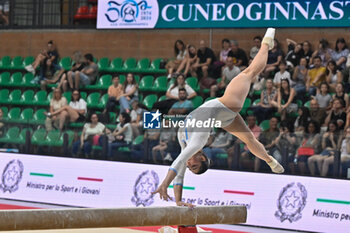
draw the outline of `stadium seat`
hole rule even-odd
[[[31,140],[32,145],[39,145],[44,142],[47,134],[46,129],[42,128],[38,129],[33,133]]]
[[[17,89],[15,90],[14,90],[10,93],[9,98],[7,104],[18,104],[20,103],[21,95],[21,90]]]
[[[129,58],[124,62],[122,70],[124,72],[134,72],[136,67],[136,58]]]
[[[33,109],[31,108],[27,108],[22,111],[20,116],[18,120],[14,120],[14,123],[24,124],[28,124],[29,122],[33,117]]]
[[[21,97],[20,102],[21,105],[33,105],[34,93],[34,91],[32,90],[28,90],[24,92]]]
[[[100,93],[96,92],[92,93],[87,97],[87,107],[90,108],[98,108],[101,95]]]
[[[33,63],[35,59],[33,56],[29,56],[25,58],[24,57],[23,66],[23,67],[27,66]]]
[[[260,99],[261,98],[257,99],[253,102],[252,106],[256,106],[260,103]]]
[[[58,147],[63,145],[63,138],[60,131],[58,130],[51,130],[53,131],[49,131],[46,137],[45,141],[44,141],[38,145],[48,146],[51,146]]]
[[[100,102],[98,106],[99,109],[103,109],[105,108],[109,97],[108,94],[105,94],[101,97]]]
[[[193,106],[194,109],[200,106],[203,102],[203,98],[200,96],[195,96],[195,97],[191,99]]]
[[[163,59],[161,58],[156,58],[158,59],[154,59],[151,64],[150,68],[148,69],[148,73],[162,74],[166,74],[167,70],[165,69],[160,69],[160,64]]]
[[[121,70],[122,68],[123,63],[123,59],[119,57],[114,59],[113,59],[111,63],[109,68],[108,69],[109,72],[117,72]]]
[[[110,65],[110,61],[109,58],[105,57],[101,58],[98,62],[98,64],[99,72],[103,72],[108,71]]]
[[[3,118],[6,118],[8,113],[8,108],[4,106],[2,107],[1,108],[1,109],[3,113]]]
[[[50,105],[49,104],[51,101],[53,97],[53,91],[51,91],[47,96],[46,105]]]
[[[9,86],[11,81],[10,74],[9,72],[3,72],[2,74],[1,72],[0,79],[0,86],[2,87]]]
[[[305,102],[304,106],[310,109],[310,101],[306,101],[308,102]]]
[[[162,95],[164,96],[159,97],[158,101],[163,101],[167,99],[166,95]]]
[[[82,6],[78,8],[77,12],[74,16],[74,20],[78,20],[87,19],[89,12],[89,7],[87,6]]]
[[[35,94],[33,104],[39,106],[43,106],[48,104],[47,97],[47,92],[43,90],[39,91]]]
[[[8,85],[12,87],[21,87],[21,84],[23,80],[22,74],[21,72],[17,72],[13,74],[12,75],[10,79],[10,83]]]
[[[59,64],[61,67],[67,71],[71,69],[72,65],[72,62],[71,57],[64,57],[60,60]]]
[[[87,93],[85,92],[80,92],[80,94],[81,98],[85,100],[86,102],[87,97]]]
[[[68,92],[64,92],[63,95],[67,100],[68,105],[71,101],[72,97],[72,92],[70,91],[66,91]]]
[[[13,123],[17,122],[20,118],[20,114],[21,112],[20,108],[16,107],[17,108],[11,108],[8,113],[6,118],[4,118],[4,121],[9,123]]]
[[[153,86],[153,91],[158,92],[166,92],[167,90],[167,77],[165,76],[161,76],[157,78],[156,79]]]
[[[96,6],[92,6],[89,10],[89,12],[87,16],[88,19],[97,19],[97,6],[95,5]]]
[[[171,78],[169,82],[168,80],[167,89],[168,89],[175,83],[175,79],[173,77],[172,80]]]
[[[153,94],[146,96],[143,101],[142,103],[150,110],[151,110],[154,104],[157,100],[157,95]]]
[[[24,87],[32,88],[33,87],[39,87],[39,84],[34,84],[30,82],[34,79],[34,75],[31,73],[27,73],[23,76],[21,86]]]
[[[108,88],[112,83],[112,76],[109,74],[101,76],[95,85],[89,85],[84,88],[84,89],[91,90],[107,90]]]
[[[17,144],[21,144],[21,145],[25,144],[26,140],[26,135],[27,131],[29,131],[31,135],[33,131],[31,128],[24,128],[24,130],[23,128],[17,138],[12,139],[11,142],[12,143]]]
[[[241,111],[240,110],[240,114],[244,116],[245,115],[247,114],[247,111],[250,106],[251,108],[251,100],[250,98],[246,98]]]
[[[3,104],[8,102],[9,96],[9,90],[7,89],[3,89],[1,90],[0,91],[0,103],[1,103]]]
[[[15,139],[19,137],[20,129],[17,127],[13,127],[9,128],[5,134],[0,138],[0,142],[3,143],[10,143],[15,140]]]
[[[19,70],[24,68],[23,65],[23,58],[21,56],[17,56],[15,57],[14,57],[11,63],[11,67],[10,68],[14,70]]]
[[[150,66],[150,59],[148,58],[144,58],[140,60],[139,60],[136,68],[135,71],[140,73],[144,73],[148,71]]]
[[[198,92],[200,88],[199,89],[198,79],[195,77],[190,77],[185,80],[185,81],[194,91]]]
[[[2,57],[2,58],[0,62],[0,68],[3,69],[7,70],[11,68],[11,60],[10,56],[6,56]]]
[[[152,91],[153,89],[153,87],[154,77],[149,75],[148,76],[144,76],[141,80],[139,86],[139,90],[142,91]]]
[[[259,126],[260,127],[262,131],[268,130],[270,127],[269,120],[265,120],[261,122]]]
[[[63,133],[64,136],[64,133],[67,133],[68,135],[68,145],[69,147],[72,143],[74,139],[75,134],[74,131],[70,130],[69,130]]]
[[[206,102],[210,100],[217,98],[215,97],[209,97],[205,99],[205,103]]]
[[[142,143],[144,140],[144,135],[139,135],[134,139],[132,144],[134,145],[138,145]]]

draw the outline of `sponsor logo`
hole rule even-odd
[[[146,129],[160,129],[161,127],[161,112],[160,114],[158,109],[156,112],[144,112],[144,121],[143,128]]]
[[[158,188],[159,180],[158,174],[154,171],[147,170],[140,174],[135,183],[134,188],[134,195],[131,200],[134,205],[137,206],[143,205],[144,207],[149,206],[154,202],[153,196],[155,196],[151,193],[153,192]]]
[[[6,166],[2,174],[2,180],[1,178],[2,183],[0,186],[0,191],[1,189],[4,193],[8,191],[10,193],[14,192],[18,189],[18,185],[20,182],[22,178],[24,167],[23,168],[23,163],[19,160],[11,160]]]
[[[282,222],[286,221],[284,220],[289,220],[290,223],[295,222],[302,218],[302,214],[301,213],[303,209],[304,209],[306,204],[307,192],[304,186],[300,183],[296,183],[296,184],[293,182],[284,187],[281,191],[277,202],[277,207],[278,209],[275,213],[275,217],[278,219]]]

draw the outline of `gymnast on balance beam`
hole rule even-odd
[[[268,155],[264,147],[254,136],[243,120],[239,113],[249,92],[252,81],[257,75],[263,71],[267,63],[268,55],[268,51],[273,48],[274,44],[275,28],[268,28],[264,37],[260,50],[248,68],[247,68],[235,78],[230,81],[222,97],[208,101],[190,113],[186,118],[186,120],[192,119],[204,121],[210,119],[215,119],[221,121],[221,127],[225,130],[238,138],[247,145],[248,148],[254,155],[263,160],[268,164],[274,173],[283,173],[284,169],[272,156]],[[167,192],[168,187],[173,180],[175,200],[178,206],[184,206],[193,207],[192,204],[182,202],[182,192],[184,175],[187,166],[194,174],[202,174],[210,167],[210,161],[204,154],[202,150],[206,143],[210,135],[211,128],[201,129],[193,127],[188,128],[179,128],[177,136],[182,150],[178,157],[172,164],[163,182],[153,194],[159,193],[161,199],[168,201],[170,197]]]

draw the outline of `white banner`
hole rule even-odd
[[[349,232],[350,226],[350,182],[346,180],[327,179],[284,175],[266,174],[226,171],[212,169],[200,176],[187,172],[186,176],[183,196],[185,201],[198,205],[246,205],[248,210],[248,217],[247,224],[252,225],[318,232]],[[83,207],[123,207],[146,206],[166,206],[175,204],[162,201],[158,197],[150,194],[160,183],[167,173],[168,167],[164,166],[64,158],[0,153],[0,198]],[[172,187],[169,187],[169,194],[173,196]]]

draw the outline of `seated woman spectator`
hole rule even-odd
[[[306,107],[303,106],[298,109],[298,116],[295,121],[294,124],[294,128],[296,132],[304,132],[307,126],[311,119],[310,116],[309,109]]]
[[[297,151],[295,160],[296,159],[300,174],[304,175],[306,171],[306,163],[309,157],[317,153],[319,153],[320,141],[320,134],[319,136],[320,129],[317,123],[312,121],[310,121],[304,133],[303,137],[301,141],[301,144]]]
[[[168,79],[170,79],[172,77],[174,70],[177,70],[182,62],[185,58],[187,53],[186,47],[183,41],[181,40],[177,40],[175,43],[174,47],[174,51],[176,58],[177,59],[172,60],[167,63],[165,68],[167,69],[168,73]]]
[[[349,96],[346,92],[345,94],[344,88],[344,84],[342,83],[337,83],[335,89],[335,94],[333,96],[333,100],[336,99],[341,99],[344,103],[345,105],[343,106],[347,109],[349,105]]]
[[[301,56],[302,58],[306,58],[306,59],[309,65],[310,63],[310,62],[313,52],[311,49],[311,43],[308,41],[304,41],[303,44],[302,48],[302,52]]]
[[[125,112],[129,114],[131,110],[131,104],[133,100],[138,100],[138,84],[137,84],[134,76],[132,73],[128,73],[126,79],[126,80],[123,84],[122,89],[123,93],[120,97],[119,100],[120,108],[120,112]]]
[[[125,112],[122,112],[119,116],[119,123],[116,128],[111,134],[114,138],[114,140],[109,142],[108,147],[108,158],[112,158],[113,154],[113,150],[117,150],[120,147],[132,146],[131,145],[133,137],[132,130],[130,122],[131,119],[129,114]]]
[[[58,129],[62,130],[64,126],[67,112],[62,110],[63,107],[67,106],[67,100],[66,98],[62,96],[62,92],[58,89],[56,88],[53,93],[53,97],[51,101],[50,102],[50,109],[49,113],[45,113],[47,117],[45,121],[45,126],[47,131],[49,131],[53,130],[53,126]]]
[[[316,49],[312,55],[312,60],[311,58],[310,63],[313,63],[313,59],[317,56],[318,56],[321,58],[323,67],[324,66],[328,66],[327,65],[331,58],[332,49],[329,48],[329,43],[326,39],[322,38],[319,42],[319,45],[317,51]]]
[[[328,122],[335,121],[337,124],[339,129],[342,130],[343,130],[346,122],[346,113],[344,110],[344,101],[341,99],[337,99],[337,98],[333,100],[331,112],[330,110],[325,120],[325,124],[327,125],[330,123]]]
[[[339,134],[337,124],[336,122],[330,122],[328,125],[328,129],[326,133],[323,134],[322,139],[322,150],[321,154],[317,154],[312,156],[308,158],[308,165],[311,175],[314,176],[316,175],[316,165],[315,167],[316,163],[321,176],[326,176],[328,172],[329,162],[324,162],[330,159],[331,161],[334,160],[334,155],[337,149],[338,140],[339,138]]]
[[[349,50],[347,47],[347,45],[344,38],[338,38],[336,42],[335,51],[334,49],[331,53],[331,59],[335,61],[337,66],[341,69],[344,69],[346,64],[347,58],[349,54]]]
[[[231,50],[231,44],[229,40],[227,39],[223,39],[222,42],[222,50],[220,52],[220,61],[222,64],[223,67],[226,63],[226,59],[228,58],[228,55]]]
[[[344,135],[340,141],[341,142],[340,147],[341,154],[340,157],[341,167],[340,171],[344,170],[342,168],[342,164],[350,162],[350,129],[349,127],[344,131]],[[328,159],[324,161],[324,166],[332,164],[334,161],[334,159]]]
[[[286,39],[288,47],[288,52],[285,58],[288,67],[293,68],[297,66],[300,62],[300,60],[302,56],[302,44],[300,43],[298,43],[288,38]]]
[[[337,68],[337,67],[336,63],[332,60],[330,61],[329,61],[327,65],[326,76],[326,81],[330,87],[330,89],[333,93],[335,91],[337,83],[341,83],[342,81],[342,77],[341,73]]]
[[[140,108],[139,102],[138,100],[134,100],[131,104],[132,105],[132,109],[130,114],[131,120],[131,124],[133,132],[134,137],[136,137],[139,135],[140,135],[143,125],[143,114],[146,110],[141,107]]]
[[[250,50],[250,59],[254,59],[254,58],[257,54],[260,49],[261,45],[262,37],[260,36],[256,36],[253,38],[254,44],[254,45]]]
[[[50,40],[47,44],[47,48],[41,51],[37,56],[33,63],[25,67],[26,71],[30,72],[33,74],[35,74],[36,68],[45,64],[48,59],[51,65],[52,64],[53,67],[57,65],[58,65],[58,61],[59,55],[57,51],[56,47],[52,40]]]
[[[278,67],[283,57],[283,52],[281,51],[279,43],[277,39],[275,39],[274,45],[273,49],[269,51],[268,55],[268,59],[267,64],[263,73],[266,79],[267,78],[268,78],[271,72],[274,72]]]
[[[171,143],[175,141],[176,139],[176,132],[174,129],[170,128],[162,128],[162,129],[160,132],[159,143],[152,148],[152,155],[153,163],[157,164],[160,160],[163,164],[164,162],[165,156],[167,152],[167,150]],[[165,119],[166,124],[168,124],[169,119]],[[159,161],[158,154],[162,157],[161,158]]]
[[[176,103],[179,99],[179,91],[182,87],[186,90],[187,94],[187,99],[191,99],[197,95],[195,91],[185,82],[185,78],[183,74],[179,74],[175,80],[174,84],[170,86],[166,93],[167,100],[157,102],[153,105],[153,109],[158,109],[161,113],[166,114],[168,113],[172,105]]]
[[[320,108],[322,108],[326,110],[329,110],[331,107],[332,96],[329,93],[329,87],[327,83],[328,82],[322,82],[319,89],[318,88],[317,93],[315,97],[311,97],[316,99],[318,103]]]
[[[307,61],[305,58],[301,58],[298,66],[296,66],[293,73],[292,80],[294,84],[292,86],[295,90],[297,94],[297,96],[301,96],[305,94],[306,90],[306,83],[308,71],[307,65]]]
[[[278,108],[278,111],[281,115],[281,119],[282,121],[286,120],[287,114],[297,112],[298,108],[298,107],[295,96],[296,96],[296,93],[294,89],[290,87],[290,84],[288,79],[282,79],[281,82],[281,87],[280,87],[278,92],[277,93],[277,102],[272,101],[273,106]]]
[[[106,107],[103,113],[110,112],[114,112],[117,104],[118,104],[120,99],[123,94],[123,87],[120,83],[119,76],[115,76],[113,79],[113,84],[109,87],[107,92],[109,97],[107,103],[106,102]]]
[[[89,122],[85,124],[81,135],[79,140],[75,141],[72,146],[72,153],[74,157],[78,157],[76,156],[81,153],[86,157],[90,156],[92,152],[92,148],[93,144],[102,146],[102,138],[101,136],[105,133],[110,133],[110,132],[105,126],[105,125],[99,122],[98,116],[96,113],[92,113],[89,119],[90,122]]]
[[[254,105],[252,109],[254,113],[254,115],[258,117],[257,118],[259,123],[266,119],[270,119],[269,118],[274,111],[274,107],[272,103],[276,101],[277,99],[277,92],[275,88],[274,87],[272,79],[267,79],[265,84],[265,88],[261,93],[260,97],[260,101],[255,107]]]
[[[183,74],[185,75],[183,76],[187,76],[189,72],[192,74],[196,68],[194,66],[196,63],[198,58],[197,54],[197,50],[195,46],[193,45],[188,45],[187,50],[187,52],[184,59],[183,59],[176,72],[176,73],[180,73],[184,70]]]
[[[84,62],[83,57],[80,51],[75,51],[73,54],[72,58],[73,64],[71,69],[70,70],[71,72],[82,71],[86,65]],[[61,79],[57,88],[62,88],[63,92],[69,91],[68,90],[69,85],[68,87],[67,73],[70,71],[68,71],[62,75]]]
[[[98,73],[98,67],[96,63],[94,62],[93,55],[91,54],[85,54],[84,57],[84,62],[86,65],[81,71],[77,70],[73,71],[69,71],[67,75],[68,83],[70,88],[79,90],[80,86],[92,85],[96,80]]]

